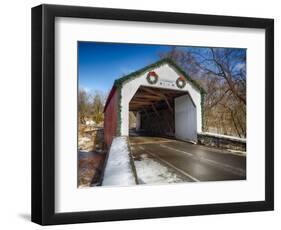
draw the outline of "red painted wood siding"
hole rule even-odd
[[[106,106],[104,113],[104,140],[107,147],[108,147],[111,145],[114,135],[115,137],[117,132],[118,118],[118,90],[114,89],[114,91],[110,97],[107,105]]]

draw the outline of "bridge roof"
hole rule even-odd
[[[122,84],[128,80],[132,79],[139,76],[146,71],[148,71],[160,66],[164,64],[168,64],[175,68],[176,71],[180,73],[183,77],[202,93],[206,93],[205,89],[196,81],[189,76],[186,72],[175,63],[172,59],[168,58],[164,58],[143,68],[129,74],[120,78],[115,80],[114,82],[114,86],[116,87],[120,87]]]

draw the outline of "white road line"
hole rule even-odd
[[[212,152],[218,154],[233,155],[235,156],[246,157],[246,152],[235,150],[228,149],[224,150],[220,149],[214,149],[214,148],[202,145],[197,145],[197,146],[210,152]],[[183,141],[182,141],[179,143],[188,143]]]
[[[194,154],[181,150],[175,149],[175,148],[160,144],[159,146],[165,148],[170,149],[170,150],[182,153],[195,160],[198,160],[205,163],[215,167],[220,168],[231,173],[241,176],[245,176],[246,172],[245,170],[238,168],[232,166],[227,164],[221,163],[218,162],[213,160],[198,156],[195,156]]]
[[[192,180],[196,182],[200,182],[200,180],[192,176],[186,172],[176,167],[170,163],[165,160],[164,160],[158,156],[149,151],[144,149],[144,148],[140,146],[139,148],[151,155],[156,158],[163,163],[167,165],[177,171],[186,176]]]
[[[194,154],[185,151],[176,149],[162,144],[161,144],[158,146],[165,148],[170,149],[170,150],[179,152],[189,156],[190,157],[194,156],[192,155]]]
[[[227,149],[225,150],[220,149],[216,149],[206,146],[199,145],[201,146],[199,147],[208,150],[206,151],[212,152],[218,154],[231,155],[243,157],[246,157],[246,152],[239,151]]]
[[[132,146],[137,145],[152,144],[165,143],[169,143],[174,141],[167,140],[165,141],[152,141],[138,142],[134,143],[132,142],[131,144]]]

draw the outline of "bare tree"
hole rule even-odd
[[[106,98],[104,93],[99,91],[96,91],[92,93],[88,92],[81,88],[80,90],[79,88],[78,103],[78,108],[79,120],[81,124],[85,124],[86,123],[86,119],[90,119],[94,121],[97,125],[98,124],[102,123],[104,119],[103,112],[105,102],[105,98]]]
[[[79,120],[81,124],[85,124],[86,122],[85,118],[89,113],[89,96],[87,92],[83,89],[81,88],[79,89],[78,98],[78,110]]]
[[[105,97],[103,93],[98,91],[95,91],[94,95],[92,97],[91,112],[91,116],[93,120],[96,124],[100,124],[104,119],[103,108],[104,110]]]
[[[241,137],[246,137],[246,50],[242,49],[226,48],[193,48],[174,47],[168,52],[159,54],[162,57],[168,57],[172,59],[183,68],[186,72],[203,85],[207,92],[205,100],[205,123],[206,131],[212,131],[228,135],[235,135]]]

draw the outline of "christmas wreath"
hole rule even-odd
[[[186,81],[184,77],[182,76],[180,77],[176,80],[176,83],[177,87],[181,89],[185,87],[186,83]]]
[[[158,76],[154,71],[150,71],[147,75],[146,80],[147,78],[148,83],[152,84],[156,84],[158,80]]]

